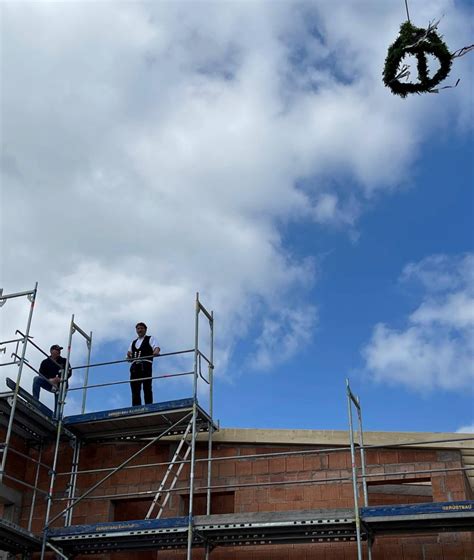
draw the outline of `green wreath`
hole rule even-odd
[[[399,37],[388,49],[383,75],[384,84],[395,94],[404,98],[409,94],[414,93],[418,94],[431,91],[442,81],[447,77],[451,68],[453,57],[446,45],[431,25],[427,30],[413,26],[408,20],[401,25]],[[401,62],[408,53],[416,56],[419,82],[413,83],[401,82],[400,79],[408,75],[407,67],[399,69]],[[431,54],[439,60],[440,67],[433,77],[429,77],[426,54]]]

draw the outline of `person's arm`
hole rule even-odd
[[[131,359],[133,357],[132,352],[132,343],[131,343],[127,352],[127,359]]]
[[[161,350],[157,343],[156,339],[154,337],[150,337],[150,345],[152,346],[153,352],[153,356],[157,356],[159,355]]]
[[[60,368],[58,373],[58,377],[61,378],[62,377],[62,373],[66,367],[67,359],[63,357],[59,357],[61,358],[58,358],[58,364]],[[70,362],[68,365],[68,369],[67,378],[69,379],[72,375],[72,370]]]

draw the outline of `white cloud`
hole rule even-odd
[[[474,257],[471,255],[447,256],[449,255],[432,255],[417,263],[410,263],[404,268],[401,278],[404,281],[417,281],[428,291],[432,293],[448,291],[467,288],[474,284]]]
[[[449,257],[442,254],[426,258],[418,263],[411,263],[405,267],[402,277],[404,281],[416,279],[422,283],[424,290],[423,300],[416,310],[408,317],[406,329],[394,329],[382,323],[375,326],[371,339],[363,351],[367,370],[376,381],[401,384],[414,389],[427,389],[438,388],[454,390],[474,390],[474,293],[472,279],[474,256],[470,254],[459,257]]]
[[[282,357],[288,359],[307,339],[316,321],[302,312],[305,296],[316,276],[311,262],[288,254],[280,225],[291,221],[312,220],[327,226],[347,227],[351,235],[367,198],[377,191],[394,188],[407,179],[420,142],[454,115],[461,122],[469,104],[469,86],[459,87],[441,101],[435,96],[400,101],[382,87],[381,70],[387,47],[396,37],[400,20],[399,4],[368,2],[364,8],[349,0],[337,3],[201,3],[191,8],[189,3],[2,3],[2,242],[2,283],[8,292],[30,288],[37,279],[41,287],[32,331],[45,348],[53,341],[65,342],[71,312],[84,330],[93,330],[95,343],[118,342],[121,349],[130,341],[136,320],[145,320],[166,349],[192,345],[192,316],[194,293],[199,290],[208,308],[215,308],[221,372],[232,355],[232,348],[259,316],[262,330],[255,336],[256,363],[267,368],[273,332],[284,338]],[[414,15],[425,21],[444,11],[450,14],[443,22],[445,38],[467,44],[468,22],[450,0],[426,1],[417,3]],[[26,323],[18,305],[5,306],[4,338]],[[354,188],[345,187],[347,176]]]
[[[455,431],[458,433],[474,433],[474,424],[470,424],[472,425],[468,425],[460,427],[458,430]]]
[[[314,307],[309,306],[302,309],[294,309],[292,310],[284,309],[274,317],[268,317],[264,319],[262,331],[256,342],[257,351],[250,364],[253,368],[267,370],[284,361],[293,355],[310,340],[312,331],[317,321],[317,313]]]

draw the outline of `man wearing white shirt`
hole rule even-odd
[[[138,337],[130,345],[127,355],[128,359],[133,360],[130,369],[130,382],[132,397],[132,406],[141,406],[141,386],[143,385],[144,400],[145,404],[150,404],[153,402],[152,385],[152,363],[153,357],[159,355],[160,349],[155,338],[151,336],[146,336],[147,328],[146,323],[140,322],[136,324],[136,330]]]

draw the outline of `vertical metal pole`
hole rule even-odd
[[[192,426],[191,441],[190,481],[189,488],[189,509],[187,553],[187,560],[192,560],[193,523],[193,497],[194,487],[195,465],[196,428],[197,400],[198,371],[199,319],[200,306],[199,305],[199,293],[196,293],[195,335],[194,362],[193,404]]]
[[[36,499],[37,490],[39,475],[39,471],[41,464],[43,448],[43,442],[40,443],[38,458],[38,461],[36,469],[34,488],[32,499],[31,506],[28,523],[28,530],[31,531],[33,515]]]
[[[3,476],[5,472],[6,463],[9,445],[11,437],[19,389],[23,366],[25,359],[26,351],[31,325],[34,308],[37,292],[38,283],[36,281],[34,290],[28,297],[31,303],[28,318],[27,326],[24,338],[21,356],[19,364],[19,368],[10,414],[1,464],[0,471],[0,485],[3,481]]]
[[[212,465],[212,456],[213,422],[213,371],[214,367],[213,358],[213,349],[214,327],[214,316],[212,311],[211,314],[212,320],[209,322],[210,326],[210,364],[208,364],[209,390],[209,413],[211,422],[209,427],[208,446],[208,458],[207,501],[206,514],[210,516],[211,510],[211,491]]]
[[[53,463],[51,471],[51,475],[49,489],[47,497],[47,505],[45,517],[44,533],[41,554],[41,560],[43,560],[46,552],[47,531],[52,504],[52,498],[54,489],[60,442],[62,427],[62,423],[64,403],[65,383],[69,366],[73,332],[74,334],[74,315],[72,315],[69,332],[67,356],[66,361],[65,368],[63,372],[60,387],[58,403],[57,420],[57,427],[56,440]]]
[[[213,433],[213,383],[214,361],[213,354],[214,356],[214,314],[211,310],[211,321],[209,322],[210,328],[210,364],[208,365],[209,387],[209,405],[210,423],[208,435],[208,450],[207,489],[207,501],[206,514],[211,515],[211,492],[212,470],[212,455]],[[205,560],[209,560],[210,552],[210,548],[208,543],[206,543],[205,552]]]
[[[65,517],[65,526],[70,526],[72,522],[72,518],[74,506],[76,486],[77,482],[77,473],[79,466],[80,453],[81,447],[81,443],[79,439],[75,437],[74,442],[74,447],[72,468],[71,473],[68,491],[68,495],[69,499],[67,503],[67,507],[70,507]]]
[[[366,472],[366,468],[365,451],[363,439],[363,434],[362,415],[360,401],[359,397],[356,397],[357,402],[358,406],[357,408],[358,418],[358,431],[360,452],[361,460],[362,476],[362,480],[364,499],[364,504],[367,508],[369,504]],[[368,560],[372,560],[372,539],[370,535],[368,535],[367,546],[368,556]]]
[[[353,484],[354,502],[354,510],[356,526],[358,560],[363,560],[362,549],[360,525],[360,520],[358,500],[358,492],[357,475],[356,458],[353,434],[352,407],[351,395],[348,378],[346,379],[347,397],[348,407],[349,427],[352,473]]]
[[[360,452],[361,459],[362,479],[364,502],[365,507],[369,506],[368,505],[368,494],[367,485],[366,472],[365,453],[363,441],[363,437],[362,418],[359,397],[356,398],[358,405],[359,405],[357,409],[358,417],[358,432]]]
[[[85,413],[86,399],[88,381],[90,361],[91,354],[92,340],[92,332],[91,330],[89,340],[86,339],[87,349],[88,347],[87,361],[87,365],[85,373],[83,393],[82,402],[81,413],[83,414]]]
[[[67,391],[67,382],[69,370],[72,342],[72,337],[75,331],[74,313],[71,318],[68,342],[66,361],[64,370],[62,373],[61,379],[59,387],[58,410],[56,411],[57,419],[61,418],[62,419]]]

